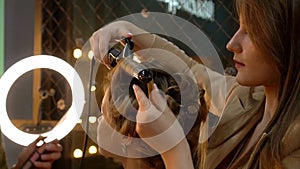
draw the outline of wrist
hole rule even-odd
[[[166,167],[166,169],[179,169],[183,168],[188,169],[194,169],[190,148],[186,139],[184,138],[180,143],[171,149],[161,154],[162,157]]]
[[[154,149],[161,154],[168,151],[177,146],[184,140],[186,140],[185,137],[185,135],[182,128],[180,124],[177,120],[175,120],[170,127],[169,126],[166,130],[159,134],[155,136],[143,138],[143,142],[144,141]]]

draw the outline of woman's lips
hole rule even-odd
[[[234,60],[235,64],[235,66],[237,69],[245,66],[246,65],[238,61]]]

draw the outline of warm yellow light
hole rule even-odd
[[[82,55],[82,50],[78,48],[77,48],[75,49],[74,49],[73,53],[73,57],[77,59],[81,57]]]
[[[92,85],[90,90],[93,92],[96,91],[96,86],[94,85]]]
[[[73,157],[76,158],[81,158],[83,155],[83,153],[81,149],[75,149],[73,153]]]
[[[93,145],[91,146],[90,146],[88,150],[89,154],[96,154],[97,152],[97,147]]]
[[[88,57],[91,61],[94,56],[93,51],[91,49],[88,53]]]
[[[90,124],[91,123],[95,123],[97,121],[97,117],[95,116],[90,116],[89,119]]]

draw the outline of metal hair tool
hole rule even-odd
[[[124,38],[126,37],[122,38],[120,42],[124,47],[121,51],[115,48],[110,48],[108,52],[108,59],[110,64],[110,68],[112,68],[116,66],[116,65],[120,63],[120,65],[124,71],[131,75],[140,81],[147,84],[148,92],[148,94],[152,91],[154,87],[154,83],[153,79],[152,74],[144,65],[137,62],[133,59],[134,54],[133,47],[134,49],[134,44],[131,38]]]

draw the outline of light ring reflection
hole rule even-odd
[[[38,55],[34,56],[28,57],[19,61],[10,67],[2,76],[0,80],[0,87],[1,91],[0,102],[0,119],[1,130],[3,134],[11,140],[18,144],[25,146],[31,143],[41,135],[47,137],[44,142],[49,142],[55,139],[59,140],[66,136],[74,127],[78,121],[82,113],[84,104],[85,103],[84,96],[84,88],[80,77],[76,71],[73,67],[63,60],[53,56],[45,55]],[[34,69],[39,69],[37,68],[42,68],[51,69],[56,71],[62,75],[67,81],[71,89],[72,95],[72,103],[69,109],[52,130],[44,133],[38,134],[33,134],[27,133],[17,128],[13,124],[9,118],[6,106],[6,102],[9,91],[11,87],[17,79],[25,73]]]

